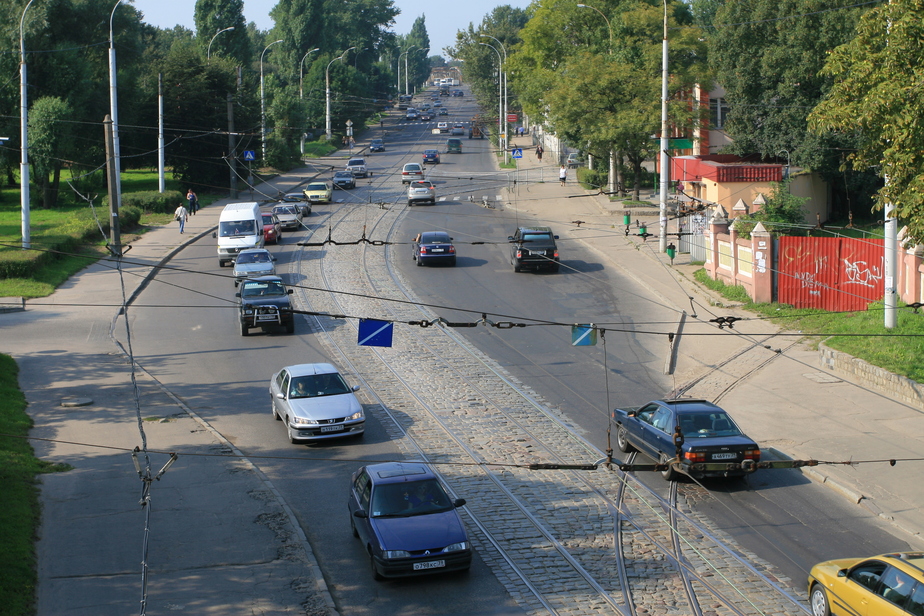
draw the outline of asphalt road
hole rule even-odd
[[[291,505],[314,550],[341,614],[517,614],[521,610],[477,555],[470,573],[384,583],[373,582],[362,547],[351,537],[345,503],[349,475],[362,463],[400,457],[384,428],[370,419],[364,439],[308,447],[289,445],[281,425],[271,419],[267,388],[270,375],[284,365],[329,360],[304,321],[299,319],[294,337],[279,333],[239,336],[229,269],[218,270],[213,241],[207,238],[188,247],[170,264],[178,270],[159,273],[131,311],[136,360],[241,450],[252,456],[274,456],[273,460],[255,460]],[[411,209],[397,233],[405,240],[422,230],[448,229],[460,250],[457,268],[415,268],[406,246],[398,246],[398,267],[419,297],[434,304],[511,315],[510,320],[533,319],[580,322],[593,319],[632,326],[676,319],[675,312],[665,307],[633,281],[566,236],[559,244],[564,266],[559,274],[512,273],[503,241],[523,219],[510,209],[486,210],[466,201],[468,195],[495,194],[506,181],[498,181],[488,152],[489,140],[463,139],[463,155],[442,155],[444,162],[429,172],[445,202]],[[823,488],[788,472],[761,475],[748,482],[712,483],[697,505],[757,556],[772,562],[798,585],[811,564],[835,554],[868,554],[904,547],[891,534]],[[663,394],[674,385],[662,372],[665,349],[629,334],[609,340],[606,362],[599,346],[586,350],[573,349],[558,328],[530,327],[497,335],[485,328],[460,332],[521,380],[558,406],[594,445],[606,449],[607,405],[638,404]],[[418,162],[421,150],[446,141],[421,126],[387,125],[386,152],[367,157],[374,176],[354,190],[334,192],[343,203],[317,206],[307,225],[325,234],[319,223],[327,212],[379,202],[403,206],[403,188],[396,173],[404,162]],[[291,232],[279,247],[271,247],[281,273],[289,270],[295,249]],[[469,98],[451,100],[449,121],[468,120],[474,111]],[[447,310],[445,317],[454,320],[475,320],[473,313]],[[659,475],[648,482],[663,489]]]

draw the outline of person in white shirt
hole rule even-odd
[[[179,227],[181,235],[184,233],[185,223],[188,217],[188,212],[186,208],[182,204],[181,203],[175,211],[174,216],[175,220],[179,222]]]

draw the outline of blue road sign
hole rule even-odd
[[[246,161],[254,161],[255,159],[255,151],[253,150],[245,150],[243,154],[243,159]]]
[[[572,326],[572,346],[595,346],[597,339],[597,331],[593,324],[588,325],[576,325]]]
[[[393,323],[384,321],[369,319],[360,319],[359,327],[358,342],[359,346],[369,346],[392,347],[393,331]]]
[[[523,157],[523,153],[522,148],[514,148],[512,151],[512,157],[518,159]]]

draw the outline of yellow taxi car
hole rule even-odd
[[[305,198],[311,203],[329,203],[332,198],[332,187],[330,183],[325,181],[326,182],[311,182],[303,191]]]
[[[869,558],[853,558],[833,560],[820,563],[812,567],[808,579],[808,590],[812,616],[924,616],[924,552],[901,552],[881,555]]]

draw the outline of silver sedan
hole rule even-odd
[[[318,363],[314,364],[303,364],[285,367],[272,377],[269,389],[272,402],[272,411],[274,418],[285,422],[288,437],[293,444],[349,436],[358,436],[364,432],[364,412],[354,393],[360,386],[349,387],[337,370],[331,364]]]

